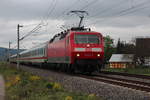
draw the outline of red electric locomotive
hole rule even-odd
[[[53,39],[51,39],[49,44],[48,45],[48,51],[47,49],[48,57],[48,63],[52,63],[59,64],[59,68],[62,69],[66,69],[72,72],[77,71],[88,72],[92,73],[91,72],[98,70],[98,71],[100,70],[103,63],[104,55],[104,43],[102,34],[97,32],[90,31],[90,29],[84,29],[83,27],[79,27],[77,28],[72,28],[72,29],[68,31],[62,32],[59,34],[55,35]],[[61,67],[64,66],[66,67]]]

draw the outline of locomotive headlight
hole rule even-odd
[[[102,50],[102,48],[92,48],[92,51],[97,52],[101,52]]]
[[[77,54],[77,57],[81,56],[79,55],[81,54]]]
[[[85,48],[76,48],[73,50],[78,51],[85,51]]]
[[[98,57],[100,57],[100,54],[97,54]]]

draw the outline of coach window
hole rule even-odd
[[[41,53],[40,47],[38,50],[38,55],[42,54]]]
[[[38,50],[37,48],[35,56],[36,55],[37,57],[38,53]]]
[[[40,48],[40,55],[42,55],[42,48]]]
[[[40,52],[41,56],[43,53],[43,48],[39,49],[41,50],[41,54]]]
[[[38,54],[38,49],[36,49],[35,52],[35,56],[39,55]]]
[[[43,48],[41,48],[41,56],[43,53]]]
[[[45,48],[43,48],[43,56],[45,53]]]
[[[39,55],[42,55],[42,48],[39,48]]]
[[[45,48],[43,48],[43,56],[45,53]]]
[[[34,51],[30,51],[32,52],[32,56],[34,56]]]
[[[43,55],[43,48],[41,48],[41,55]]]
[[[34,49],[33,51],[33,56],[37,55],[36,54],[36,51]]]
[[[38,55],[40,55],[41,54],[40,47],[38,50]]]

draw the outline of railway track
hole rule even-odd
[[[150,76],[146,75],[132,74],[127,73],[115,72],[106,71],[102,71],[99,73],[110,75],[115,75],[126,76],[138,78],[146,79],[150,80]]]
[[[80,75],[78,76],[80,77],[93,80],[107,83],[115,85],[117,85],[129,88],[138,90],[148,92],[150,92],[150,83],[146,82],[137,81],[133,80],[124,79],[120,78],[116,78],[108,76],[102,75],[94,75],[90,76]]]

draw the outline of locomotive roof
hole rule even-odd
[[[70,32],[85,32],[88,33],[86,32],[91,33],[93,32],[94,33],[98,33],[100,32],[91,31],[91,29],[89,28],[84,28],[84,26],[80,27],[72,27],[70,30]]]
[[[74,32],[81,33],[99,33],[101,32],[89,31],[71,31],[69,32],[73,32],[76,33]]]

